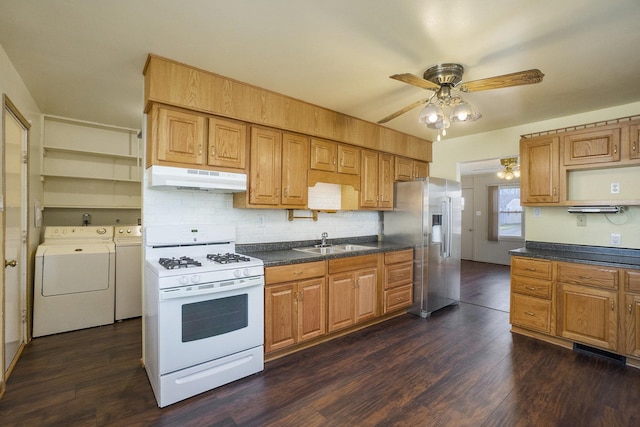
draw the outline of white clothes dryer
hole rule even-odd
[[[113,240],[113,227],[103,226],[87,226],[83,227],[49,227],[45,229],[44,241],[38,248],[36,252],[34,282],[34,305],[33,336],[36,337],[114,323],[115,279],[115,248]]]
[[[142,316],[142,233],[140,225],[118,225],[114,227],[114,240],[116,255],[115,312],[115,321]]]

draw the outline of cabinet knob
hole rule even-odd
[[[613,299],[610,303],[611,309],[613,312],[615,309],[615,302]]]
[[[613,148],[613,153],[616,154],[617,154],[618,150],[618,149],[617,145],[614,145]]]
[[[628,311],[631,315],[632,311],[632,304],[629,304],[628,307]]]

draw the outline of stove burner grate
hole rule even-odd
[[[160,258],[158,262],[162,266],[167,269],[174,269],[196,267],[200,267],[202,264],[198,261],[197,261],[189,257],[183,256],[179,258],[171,257],[173,258]]]
[[[233,263],[246,262],[250,261],[250,258],[245,256],[233,253],[227,253],[223,254],[217,253],[219,254],[208,254],[207,259],[220,264],[226,264]]]

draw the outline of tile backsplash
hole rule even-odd
[[[327,232],[331,238],[337,238],[379,234],[379,216],[377,211],[339,211],[335,213],[318,212],[318,222],[311,219],[296,219],[289,221],[286,209],[233,209],[232,195],[188,190],[159,190],[145,188],[143,192],[143,226],[167,225],[179,223],[186,224],[208,223],[213,224],[234,224],[236,228],[236,243],[241,244],[320,239],[322,232]],[[310,211],[295,211],[296,216],[311,216]],[[325,194],[333,194],[330,188]]]

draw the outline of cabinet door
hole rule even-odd
[[[377,208],[378,204],[378,166],[378,153],[374,152],[375,151],[362,150],[362,160],[361,165],[362,171],[361,176],[360,207],[365,208]]]
[[[629,126],[629,139],[630,137],[629,146],[629,158],[634,159],[640,159],[640,125],[635,125]]]
[[[337,171],[337,163],[336,159],[337,155],[337,144],[334,142],[316,139],[311,139],[311,147],[310,168],[316,170],[335,172]]]
[[[347,327],[355,323],[354,314],[354,294],[354,277],[352,273],[333,275],[329,277],[328,302],[329,306],[328,315],[328,331],[330,332]]]
[[[299,135],[284,133],[282,144],[282,192],[281,203],[284,205],[306,207],[308,196],[308,175],[307,160],[309,157],[309,142],[307,138]]]
[[[627,294],[625,300],[625,328],[626,334],[625,338],[626,346],[626,353],[631,356],[640,357],[640,295],[635,295]]]
[[[326,318],[325,277],[298,282],[298,305],[297,309],[298,315],[298,342],[300,342],[326,334]]]
[[[567,132],[563,137],[564,157],[564,165],[588,164],[614,162],[620,160],[620,143],[621,127],[614,127],[603,129],[593,129],[578,131]]]
[[[541,138],[523,139],[520,142],[521,172],[520,184],[521,186],[521,199],[523,204],[551,204],[559,202],[559,137],[539,137]]]
[[[378,207],[384,210],[393,210],[393,194],[394,172],[394,155],[380,153],[378,156],[379,158],[379,175],[378,188],[379,194]]]
[[[410,181],[414,179],[414,163],[412,159],[396,156],[395,159],[395,170],[394,177],[395,181]]]
[[[429,176],[429,163],[420,161],[414,161],[414,179],[416,179],[425,178]]]
[[[251,127],[251,134],[250,164],[249,179],[249,204],[279,205],[280,200],[281,172],[281,154],[282,136],[280,132],[274,130],[256,127]]]
[[[375,318],[377,314],[377,273],[376,269],[368,269],[370,270],[359,271],[355,273],[355,321],[356,323],[370,319]]]
[[[340,144],[339,144],[337,149],[338,155],[338,159],[337,171],[340,173],[356,175],[360,174],[360,149],[356,147]]]
[[[158,160],[163,161],[181,163],[193,165],[202,165],[204,161],[205,139],[205,117],[195,114],[161,107],[157,107],[158,118],[157,139],[157,154]]]
[[[265,352],[274,351],[295,344],[297,335],[296,294],[295,282],[287,284],[270,286],[265,287]]]
[[[617,327],[618,323],[617,292],[576,285],[561,284],[559,295],[559,335],[565,338],[614,351],[617,351]]]
[[[209,122],[208,157],[208,165],[232,168],[242,170],[246,170],[247,126],[242,123],[210,117]]]

